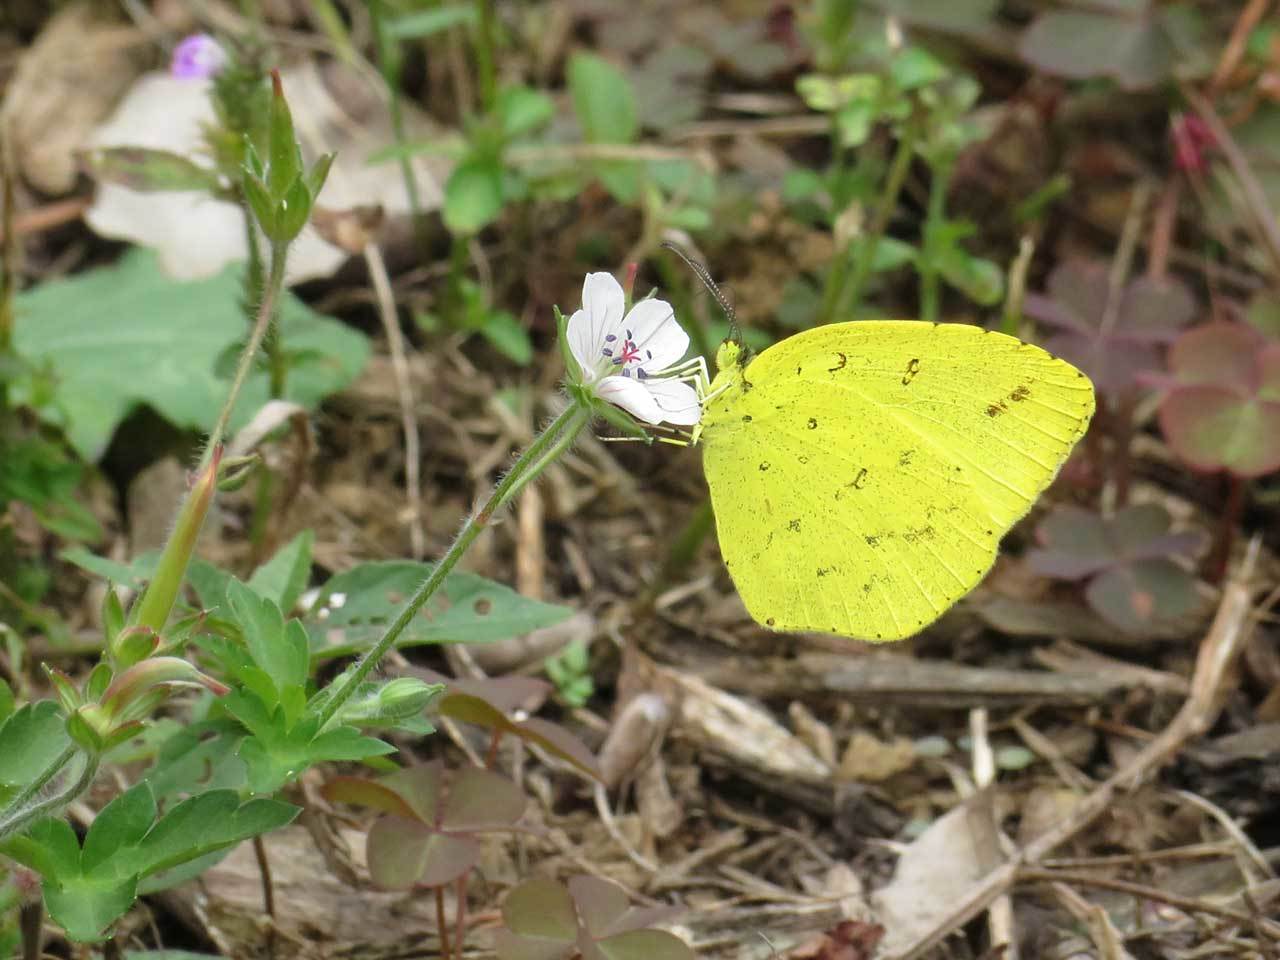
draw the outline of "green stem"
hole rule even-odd
[[[24,829],[29,824],[60,810],[73,801],[88,789],[97,773],[100,761],[97,755],[87,755],[84,768],[74,782],[65,789],[39,802],[30,803],[36,792],[49,782],[76,753],[76,748],[69,746],[37,780],[27,786],[10,804],[6,813],[0,820],[0,841]]]
[[[478,34],[475,46],[480,97],[481,112],[488,114],[496,98],[496,46],[492,0],[475,0],[478,17]]]
[[[923,231],[922,254],[919,267],[920,293],[920,312],[922,320],[937,322],[940,306],[940,276],[933,248],[936,243],[935,239],[945,220],[945,203],[951,180],[952,166],[944,163],[934,168]]]
[[[377,0],[369,5],[380,71],[387,89],[389,117],[395,146],[399,155],[398,162],[410,211],[416,240],[423,253],[428,253],[430,245],[426,221],[406,139],[400,86],[401,74],[401,56],[394,39],[388,36],[384,24],[384,12],[382,0]]]
[[[408,601],[380,639],[338,683],[338,688],[326,699],[320,712],[320,730],[327,725],[364,679],[391,648],[419,611],[442,585],[450,572],[499,510],[509,502],[555,458],[571,446],[580,431],[590,420],[592,412],[583,402],[574,400],[523,452],[480,510],[468,517],[448,551],[434,566],[427,578]]]
[[[881,237],[886,231],[908,173],[917,137],[912,127],[908,126],[903,132],[898,142],[873,220],[857,249],[853,276],[847,287],[839,292],[836,301],[834,315],[842,315],[850,308],[855,308],[860,302],[864,287],[870,273]]]
[[[249,339],[240,356],[227,399],[209,438],[201,468],[207,465],[214,451],[223,440],[238,396],[251,371],[253,361],[271,326],[276,304],[283,286],[284,272],[288,245],[272,244],[270,270],[259,306],[256,320]]]

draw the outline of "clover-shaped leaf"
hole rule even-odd
[[[1139,373],[1158,368],[1161,347],[1176,338],[1179,330],[1193,319],[1196,303],[1185,287],[1176,279],[1153,280],[1145,277],[1130,282],[1123,290],[1112,321],[1106,320],[1109,283],[1109,266],[1097,261],[1065,261],[1050,274],[1046,295],[1028,294],[1025,301],[1026,314],[1053,329],[1044,344],[1047,349],[1081,368],[1102,392],[1112,392],[1134,384]]]
[[[1169,388],[1160,406],[1160,422],[1165,438],[1178,456],[1193,468],[1208,471],[1224,470],[1239,477],[1255,477],[1280,469],[1280,343],[1270,341],[1255,327],[1234,323],[1216,323],[1195,328],[1179,337],[1168,352],[1168,376],[1150,378],[1151,382]]]
[[[537,717],[517,720],[509,719],[505,713],[481,697],[459,692],[448,692],[437,701],[440,715],[486,728],[497,734],[509,734],[536,745],[595,779],[600,779],[598,763],[595,757],[583,742],[563,727]]]
[[[1084,595],[1090,607],[1110,624],[1130,633],[1143,633],[1153,622],[1174,619],[1193,609],[1197,602],[1195,578],[1172,558],[1192,554],[1203,541],[1198,533],[1171,533],[1169,513],[1156,504],[1129,506],[1108,519],[1080,508],[1068,506],[1056,509],[1037,528],[1037,538],[1044,546],[1027,552],[1026,559],[1030,569],[1043,575],[1071,581],[1088,580]]]
[[[472,767],[461,770],[446,785],[443,764],[436,762],[408,768],[377,781],[355,777],[338,777],[326,783],[322,792],[328,800],[367,806],[384,812],[367,834],[366,851],[371,878],[383,888],[439,887],[458,879],[473,868],[481,855],[478,833],[511,829],[523,813],[526,797],[513,782],[489,771]]]
[[[531,879],[511,891],[502,909],[505,927],[495,933],[495,950],[500,960],[565,960],[576,955],[585,960],[692,960],[694,953],[682,940],[668,932],[648,928],[672,914],[669,908],[633,909],[625,891],[615,883],[595,877],[572,877],[567,886],[547,879]]]
[[[1111,77],[1126,89],[1148,88],[1174,75],[1203,67],[1203,56],[1198,53],[1196,43],[1202,21],[1190,5],[1180,3],[1158,4],[1150,0],[1127,0],[1098,5],[1098,10],[1051,10],[1040,14],[1021,37],[1017,50],[1024,59],[1045,72],[1073,78]]]

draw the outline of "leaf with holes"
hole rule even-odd
[[[1159,368],[1162,347],[1176,338],[1180,329],[1193,320],[1197,305],[1185,286],[1171,277],[1161,281],[1138,278],[1125,286],[1110,319],[1108,315],[1109,266],[1098,261],[1064,261],[1051,273],[1045,295],[1027,294],[1024,306],[1026,314],[1053,330],[1045,340],[1044,347],[1083,370],[1099,390],[1114,392],[1135,384],[1141,373]]]
[[[1183,334],[1171,347],[1168,358],[1168,376],[1150,378],[1151,382],[1169,389],[1161,403],[1159,417],[1164,436],[1177,455],[1195,470],[1226,471],[1239,477],[1256,477],[1280,469],[1280,343],[1269,341],[1255,327],[1233,323],[1218,323],[1202,326]]]
[[[438,762],[407,768],[377,781],[355,777],[335,777],[323,787],[326,800],[366,806],[383,812],[367,834],[366,851],[370,873],[375,882],[386,889],[442,886],[462,877],[478,863],[481,851],[478,837],[480,833],[513,829],[522,814],[527,799],[515,784],[488,770],[468,766],[446,779],[442,763]]]
[[[502,909],[504,926],[495,933],[495,950],[500,960],[563,960],[576,955],[589,960],[691,960],[695,955],[688,945],[671,933],[649,927],[668,918],[676,911],[668,908],[632,908],[626,890],[613,882],[595,877],[573,877],[566,886],[551,880],[534,878],[510,891]]]
[[[1157,622],[1180,618],[1199,605],[1195,578],[1173,558],[1192,556],[1200,547],[1204,539],[1195,532],[1170,533],[1171,517],[1156,503],[1130,506],[1107,518],[1078,507],[1058,507],[1041,522],[1035,534],[1041,546],[1026,553],[1026,561],[1032,572],[1068,581],[1088,581],[1084,595],[1091,609],[1111,624],[1131,634],[1141,634]]]
[[[146,404],[179,427],[205,430],[211,428],[227,392],[227,382],[217,373],[217,358],[244,335],[245,323],[239,303],[244,289],[238,270],[232,267],[207,280],[178,282],[163,273],[154,254],[134,249],[113,265],[42,284],[16,298],[16,348],[32,363],[48,363],[58,379],[55,411],[74,449],[89,461],[100,457],[117,426],[133,409]],[[279,322],[283,341],[292,350],[305,350],[315,359],[294,365],[287,380],[289,398],[309,407],[348,384],[363,366],[369,350],[367,338],[332,319],[317,314],[290,293],[281,298]],[[263,369],[252,374],[237,402],[232,429],[242,424],[269,398],[268,377]]]
[[[307,619],[313,655],[320,658],[351,655],[372,645],[399,612],[401,606],[425,580],[433,565],[406,561],[365,563],[327,581]],[[506,639],[563,621],[572,614],[572,609],[525,598],[509,588],[473,573],[451,572],[440,591],[410,623],[397,644],[401,647],[439,643],[487,643]]]

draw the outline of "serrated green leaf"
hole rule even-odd
[[[371,645],[396,615],[402,604],[430,573],[432,565],[405,561],[366,563],[334,577],[326,584],[306,621],[314,655],[323,658],[348,655]],[[444,642],[485,643],[505,639],[562,621],[573,613],[570,608],[524,598],[506,586],[468,572],[452,572],[433,602],[428,603],[401,636],[398,647]],[[340,606],[330,602],[335,594],[344,597]]]
[[[234,791],[221,790],[207,792],[180,803],[160,819],[140,844],[145,864],[141,872],[143,876],[159,872],[196,857],[287,825],[299,814],[300,808],[274,799],[258,798],[242,803]]]
[[[133,875],[137,872],[135,863],[129,863],[128,853],[132,851],[151,828],[157,812],[155,801],[149,785],[144,781],[116,797],[98,814],[85,836],[80,859],[80,870],[86,876],[107,875],[112,879]],[[107,865],[114,858],[119,862]]]
[[[272,601],[260,596],[245,584],[233,579],[228,585],[227,594],[228,604],[244,634],[246,645],[257,666],[273,679],[277,691],[283,694],[287,690],[305,686],[310,664],[305,631],[299,625],[294,629],[288,629],[279,610]]]
[[[46,283],[16,297],[16,349],[34,363],[49,363],[58,378],[57,403],[71,445],[88,461],[100,457],[117,425],[136,407],[146,404],[180,427],[206,430],[213,425],[229,387],[214,371],[218,356],[243,336],[246,323],[239,305],[244,290],[238,267],[197,282],[178,282],[164,275],[153,253],[134,249],[113,266]],[[365,336],[311,310],[287,293],[279,301],[282,339],[291,350],[315,350],[325,362],[309,363],[290,371],[287,398],[309,407],[353,380],[369,357]],[[269,398],[266,371],[257,371],[245,386],[233,416],[232,429],[241,425]]]
[[[136,878],[92,882],[78,877],[65,884],[46,883],[44,887],[44,901],[50,917],[62,927],[69,939],[79,942],[94,942],[102,939],[106,928],[130,909],[136,898]]]

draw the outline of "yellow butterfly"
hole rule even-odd
[[[1001,538],[1049,485],[1090,421],[1095,405],[1092,384],[1078,369],[1035,346],[976,326],[908,321],[858,321],[822,326],[791,336],[749,360],[741,346],[730,339],[718,349],[716,377],[704,392],[701,417],[691,439],[701,441],[723,559],[753,619],[773,629],[818,631],[874,641],[900,640],[926,627],[981,581],[994,562]]]

